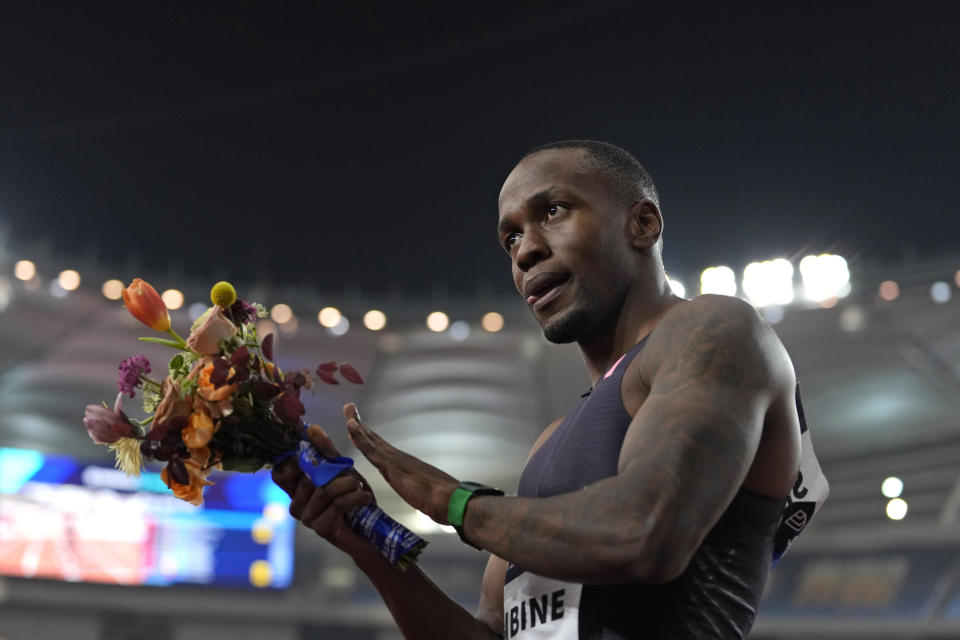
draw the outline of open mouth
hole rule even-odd
[[[564,286],[570,278],[569,274],[557,274],[550,273],[546,274],[539,274],[533,278],[527,287],[527,303],[537,310],[547,305],[558,296]]]

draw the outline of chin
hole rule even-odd
[[[589,318],[586,310],[581,307],[572,307],[553,316],[542,326],[544,337],[552,343],[563,344],[575,342],[588,333],[589,323]]]

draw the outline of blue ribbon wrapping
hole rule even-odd
[[[347,519],[352,529],[375,545],[391,564],[396,564],[407,555],[411,553],[410,561],[426,545],[426,541],[391,518],[378,507],[374,505],[365,505],[354,509],[347,514]],[[276,463],[296,454],[299,466],[315,486],[324,486],[342,472],[353,467],[353,459],[348,457],[324,458],[308,440],[301,440],[297,452],[291,452],[278,457]]]

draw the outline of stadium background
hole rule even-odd
[[[813,5],[791,12],[746,5],[733,9],[566,2],[496,5],[470,12],[428,7],[286,8],[233,3],[226,8],[20,9],[3,22],[5,97],[0,151],[0,638],[118,639],[319,638],[384,640],[397,637],[376,594],[350,564],[307,531],[276,521],[272,536],[292,535],[291,583],[276,589],[282,559],[266,574],[236,561],[233,584],[203,584],[209,574],[172,587],[84,583],[58,564],[73,543],[63,537],[73,504],[42,503],[43,521],[19,516],[39,493],[23,494],[25,451],[109,466],[109,456],[89,441],[79,421],[85,404],[113,398],[117,362],[136,351],[163,363],[163,350],[134,342],[145,331],[115,302],[116,284],[141,275],[167,293],[177,328],[186,328],[213,281],[229,277],[244,297],[267,304],[285,369],[328,360],[350,361],[367,377],[366,385],[319,388],[306,409],[350,455],[338,408],[353,399],[385,437],[455,475],[512,489],[533,438],[589,385],[574,347],[547,344],[514,292],[493,239],[493,212],[498,184],[523,150],[546,140],[577,136],[606,138],[635,152],[655,175],[664,201],[667,270],[689,297],[706,288],[750,298],[774,326],[794,359],[817,452],[831,484],[831,498],[774,572],[752,638],[960,638],[960,249],[955,215],[958,136],[954,5]],[[468,608],[475,605],[484,557],[416,516],[378,482],[379,502],[432,540],[422,564],[435,580]],[[133,495],[116,477],[100,470],[77,476],[90,492]],[[381,330],[372,325],[374,308],[387,319]],[[804,263],[805,256],[843,256]]]

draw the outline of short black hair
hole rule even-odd
[[[582,149],[587,152],[591,168],[596,169],[607,177],[620,198],[631,203],[636,200],[645,198],[651,200],[659,209],[660,205],[658,192],[651,176],[635,157],[623,148],[606,142],[587,139],[573,139],[553,142],[535,147],[526,153],[523,158],[545,150],[562,149]]]

